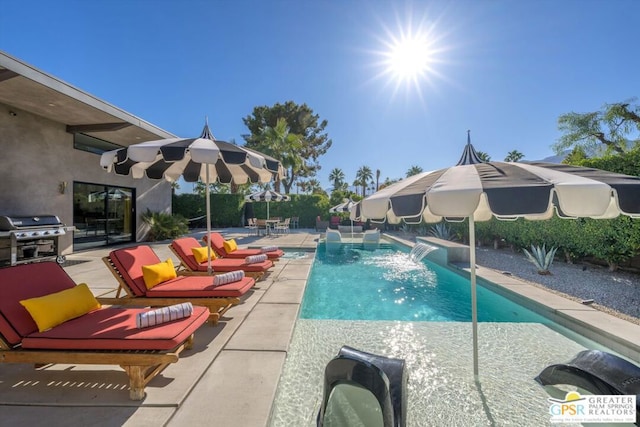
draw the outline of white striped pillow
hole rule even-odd
[[[138,313],[136,319],[136,324],[137,328],[143,328],[152,326],[191,316],[193,309],[193,305],[189,302],[178,304]]]
[[[245,263],[249,264],[258,263],[262,262],[268,259],[268,256],[265,254],[261,254],[257,255],[247,256],[245,259]]]
[[[276,251],[279,249],[278,246],[265,246],[261,248],[261,252],[264,253],[269,252]]]
[[[214,287],[238,281],[244,278],[245,274],[243,270],[236,270],[238,271],[227,272],[229,273],[219,274],[214,276],[213,285]]]

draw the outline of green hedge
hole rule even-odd
[[[299,217],[299,228],[314,228],[317,215],[324,219],[329,219],[329,200],[326,196],[317,194],[305,195],[290,194],[291,200],[287,202],[269,202],[269,216],[274,217]],[[212,227],[236,227],[243,226],[242,221],[243,208],[245,203],[243,194],[210,194]],[[190,220],[190,228],[202,228],[207,226],[204,218],[206,211],[205,197],[195,194],[178,194],[173,196],[173,203],[172,208],[173,214],[180,215]],[[266,202],[253,202],[254,217],[261,218],[266,218]]]
[[[558,247],[557,255],[562,255],[566,261],[587,258],[593,258],[607,262],[611,271],[640,253],[640,220],[624,216],[607,220],[585,219],[562,219],[557,217],[544,221],[531,221],[520,219],[513,221],[501,221],[494,218],[492,221],[476,223],[476,239],[478,244],[485,245],[497,244],[511,246],[517,250],[535,245],[546,245],[547,248]],[[453,231],[468,243],[468,226],[466,221],[462,223],[449,224]]]

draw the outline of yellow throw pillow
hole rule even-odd
[[[192,248],[192,252],[197,262],[200,263],[207,261],[208,248],[206,247],[194,247],[196,248]],[[213,249],[211,249],[210,256],[211,260],[215,260],[217,257]]]
[[[238,248],[237,244],[234,238],[229,240],[226,240],[223,245],[225,250],[227,253],[231,253],[237,250]]]
[[[142,266],[143,279],[148,290],[157,285],[166,281],[177,277],[177,275],[172,261],[170,258],[163,262],[146,266]]]
[[[79,317],[92,311],[100,308],[101,306],[85,283],[82,283],[69,289],[43,296],[20,301],[32,317],[37,325],[40,332],[44,332],[69,320]]]

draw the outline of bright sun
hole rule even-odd
[[[431,65],[431,47],[429,42],[425,36],[419,35],[412,35],[395,41],[389,45],[390,49],[386,55],[387,72],[393,76],[397,81],[415,81],[429,73]]]

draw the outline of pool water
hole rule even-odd
[[[329,253],[319,248],[307,285],[302,303],[300,318],[309,319],[372,320],[425,321],[450,321],[471,322],[471,293],[468,279],[446,268],[426,260],[414,261],[409,256],[409,252],[393,246],[388,246],[374,251],[370,251],[345,245],[339,253]],[[478,322],[527,322],[546,323],[545,318],[509,300],[482,287],[477,285]]]
[[[572,359],[577,353],[587,348],[611,351],[478,285],[478,310],[479,378],[473,379],[472,337],[469,281],[436,264],[426,261],[416,263],[409,260],[407,248],[388,246],[371,252],[355,247],[343,246],[341,253],[328,255],[319,244],[274,400],[269,426],[274,427],[314,427],[322,399],[325,367],[344,344],[364,351],[405,360],[408,375],[407,394],[407,427],[438,426],[534,426],[549,425],[549,391],[533,380],[546,366]],[[576,388],[559,389],[563,393]]]

